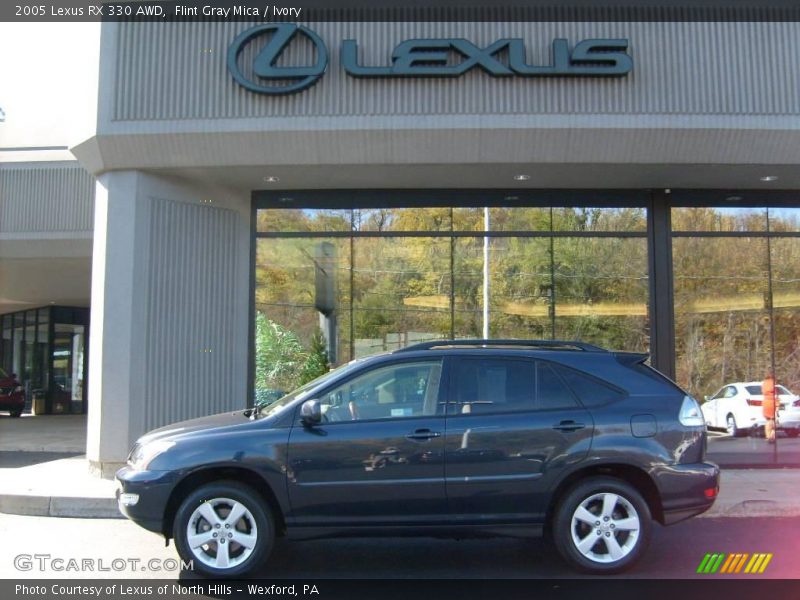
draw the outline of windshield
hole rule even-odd
[[[0,379],[5,379],[9,378],[9,376],[1,367],[0,369]]]
[[[337,378],[341,375],[353,369],[361,363],[364,359],[358,359],[339,367],[308,382],[286,395],[272,402],[266,403],[260,406],[256,407],[256,418],[267,417],[276,414],[286,406],[296,400],[304,398],[309,392],[327,380]]]

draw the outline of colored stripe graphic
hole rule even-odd
[[[748,552],[743,554],[742,554],[736,567],[734,572],[739,573],[742,569],[745,563],[749,556]]]
[[[760,568],[759,573],[763,573],[771,560],[774,554],[770,553],[765,555],[765,559],[762,564]]]
[[[741,573],[743,568],[746,574],[763,574],[773,557],[773,553],[733,553],[729,554],[723,553],[707,553],[705,555],[697,568],[696,572],[700,574],[736,574]]]
[[[726,556],[726,554],[724,553],[720,553],[718,558],[714,566],[713,567],[711,572],[712,574],[717,572]]]
[[[727,559],[724,563],[719,573],[727,573],[731,572],[730,567],[735,563],[737,556],[736,554],[729,554]]]
[[[699,573],[705,573],[705,568],[709,561],[712,555],[707,553],[703,559],[698,567],[696,572]]]

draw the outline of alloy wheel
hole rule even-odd
[[[192,556],[205,565],[217,569],[229,569],[244,563],[252,554],[258,541],[258,530],[254,516],[244,504],[236,500],[223,497],[218,497],[205,501],[195,508],[188,521],[186,529],[186,541]]]
[[[603,492],[591,495],[581,502],[573,512],[570,528],[573,543],[578,551],[587,559],[595,563],[611,563],[619,561],[632,552],[638,543],[641,526],[639,515],[631,502],[621,495],[609,492]]]

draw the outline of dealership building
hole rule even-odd
[[[430,338],[481,337],[577,339],[619,349],[650,352],[651,363],[702,398],[729,382],[759,380],[772,365],[783,384],[800,387],[800,22],[726,20],[719,10],[717,20],[455,21],[325,20],[263,25],[253,22],[104,22],[101,27],[96,117],[91,132],[52,159],[34,160],[20,149],[0,153],[0,367],[20,377],[31,402],[39,392],[45,412],[88,414],[87,457],[98,471],[112,472],[143,432],[186,418],[251,406],[260,391],[277,391],[298,382],[270,370],[272,357],[307,354],[320,333],[333,364]],[[281,335],[297,348],[275,350]]]

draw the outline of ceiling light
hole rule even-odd
[[[527,181],[531,178],[530,175],[524,174],[516,174],[518,175],[514,175],[513,179],[517,181]]]
[[[279,177],[275,176],[265,176],[264,178],[263,176],[263,181],[269,183],[276,183],[280,181]]]
[[[778,180],[778,176],[772,175],[768,175],[760,177],[761,182],[770,182]]]

